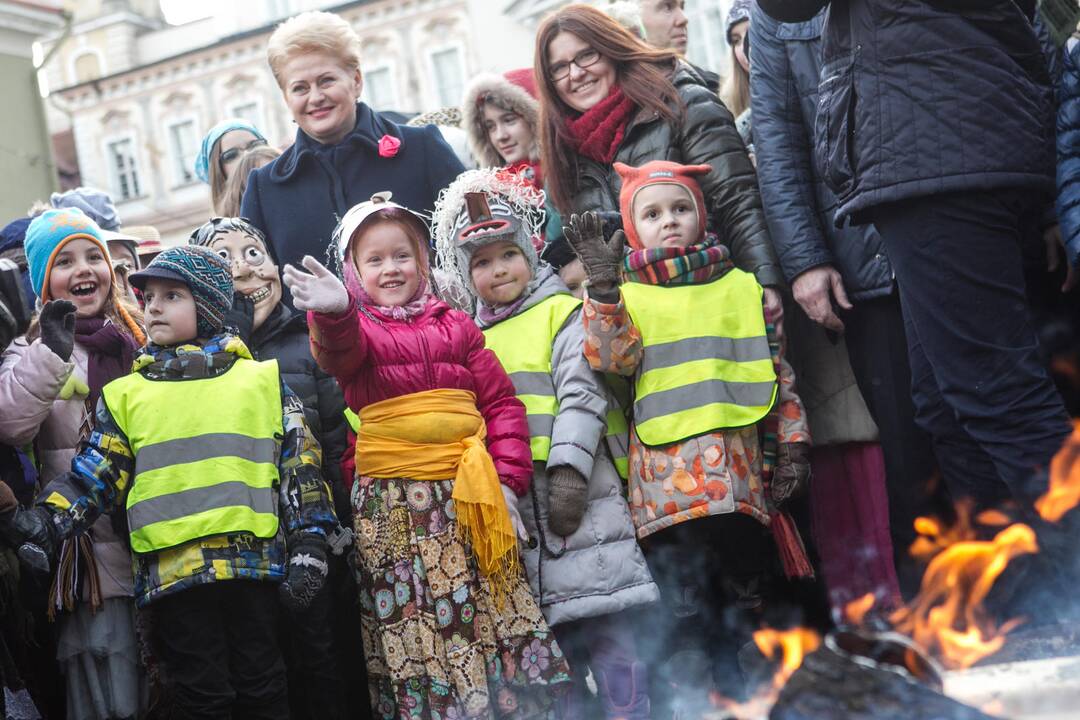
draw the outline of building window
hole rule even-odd
[[[107,152],[113,193],[122,200],[132,199],[141,196],[134,144],[131,138],[112,142],[107,145]]]
[[[92,52],[85,52],[77,57],[73,63],[75,78],[75,83],[83,83],[101,77],[102,75],[101,61],[98,55]]]
[[[199,146],[196,134],[194,120],[187,120],[173,124],[168,127],[168,135],[173,167],[174,182],[178,185],[190,183],[195,180],[194,171],[194,163],[199,150]]]
[[[431,53],[431,60],[434,72],[439,107],[456,106],[460,103],[464,88],[464,82],[460,51],[455,47]]]
[[[685,10],[688,20],[689,37],[688,41],[687,56],[690,62],[710,70],[724,74],[728,71],[728,59],[729,51],[725,31],[725,24],[727,11],[731,4],[731,0],[687,0]]]
[[[262,115],[260,105],[257,101],[252,101],[232,107],[231,116],[246,121],[256,128],[263,130],[262,119]]]
[[[395,109],[396,103],[392,74],[389,67],[380,67],[364,73],[363,93],[365,102],[375,110],[386,110]]]

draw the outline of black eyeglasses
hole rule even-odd
[[[239,158],[242,153],[257,147],[262,146],[267,144],[267,140],[262,138],[256,138],[243,147],[234,147],[224,151],[220,155],[220,164],[223,171],[224,165],[228,164]]]
[[[568,62],[560,62],[553,65],[549,68],[549,76],[554,81],[560,81],[569,76],[571,63],[581,69],[591,66],[600,60],[601,55],[595,48],[588,48],[579,52]]]

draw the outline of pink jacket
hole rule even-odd
[[[80,439],[80,429],[86,416],[86,395],[76,393],[66,400],[58,397],[70,375],[74,375],[86,383],[88,358],[84,347],[76,342],[70,362],[65,362],[38,339],[30,343],[19,337],[4,351],[0,368],[0,442],[15,446],[24,446],[36,440],[36,451],[40,469],[39,483],[43,489],[56,477],[69,471]],[[102,517],[91,528],[103,599],[133,595],[132,560],[127,547],[116,534],[108,517]]]
[[[493,352],[486,349],[483,335],[469,316],[432,297],[422,313],[408,322],[393,320],[367,307],[360,311],[348,311],[338,316],[309,313],[312,352],[319,366],[338,380],[349,408],[356,412],[368,404],[402,395],[435,389],[462,389],[475,393],[478,407],[487,425],[487,445],[502,482],[520,496],[527,491],[533,473],[525,408],[516,397],[512,383]]]

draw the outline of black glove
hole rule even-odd
[[[806,490],[811,475],[810,454],[810,445],[806,443],[782,443],[778,445],[776,467],[770,486],[770,493],[774,506],[778,508],[791,499],[802,495]]]
[[[314,536],[309,536],[299,541],[291,550],[285,579],[279,589],[281,601],[290,612],[300,612],[308,608],[325,583],[328,572],[327,555],[327,545],[324,539]]]
[[[235,329],[239,338],[246,344],[250,342],[254,324],[255,303],[246,295],[238,291],[234,291],[231,309],[225,315],[224,325]]]
[[[568,466],[559,466],[548,470],[549,484],[548,500],[549,524],[553,532],[563,537],[571,536],[579,527],[587,506],[587,481],[575,468]]]
[[[625,240],[625,236],[621,229],[613,233],[610,240],[604,241],[602,224],[596,212],[587,212],[580,215],[576,214],[571,215],[570,224],[563,228],[564,235],[583,265],[588,279],[590,296],[602,302],[617,302]]]
[[[50,570],[50,555],[54,546],[53,540],[51,512],[40,507],[25,509],[18,505],[6,484],[0,482],[0,501],[5,509],[0,514],[0,537],[11,546],[17,548],[16,553],[22,563],[34,571],[42,575],[48,575]]]
[[[42,342],[65,362],[69,361],[74,347],[75,317],[76,309],[74,304],[66,300],[52,300],[45,304],[40,314],[39,321]]]

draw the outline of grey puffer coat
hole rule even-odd
[[[709,164],[714,170],[700,180],[711,227],[731,251],[734,262],[742,270],[753,273],[762,286],[783,287],[784,280],[768,234],[755,172],[730,112],[689,65],[681,62],[672,79],[685,108],[685,117],[680,127],[674,129],[660,117],[640,114],[630,121],[614,160],[635,167],[650,161],[663,160],[687,164]],[[572,211],[619,211],[620,179],[613,166],[578,157],[578,190],[572,202]]]
[[[583,355],[584,329],[579,310],[574,312],[553,339],[552,370],[559,406],[552,433],[552,444],[547,464],[535,462],[531,490],[519,500],[519,510],[532,542],[523,549],[526,573],[549,626],[609,614],[658,601],[660,596],[639,546],[620,479],[609,456],[604,438],[609,398],[601,375],[592,371]],[[546,467],[569,465],[588,478],[588,505],[579,529],[568,537],[557,536],[549,527],[547,505],[548,480]],[[555,293],[570,294],[563,281],[546,265],[540,270],[541,284],[517,311],[519,315]]]

